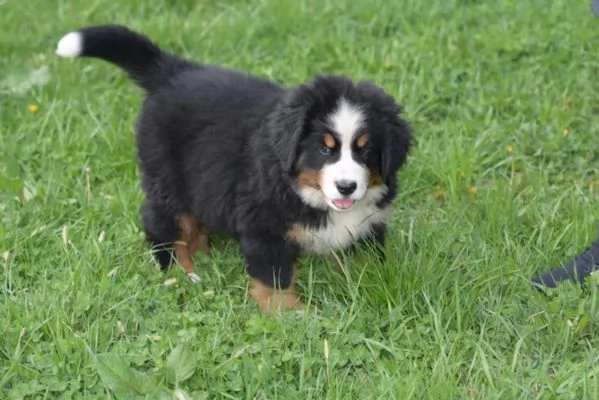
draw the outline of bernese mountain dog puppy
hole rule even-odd
[[[102,59],[121,67],[146,93],[136,128],[137,153],[146,201],[142,208],[142,218],[147,239],[162,269],[168,268],[174,256],[193,281],[200,280],[193,270],[193,254],[201,248],[208,252],[207,235],[212,232],[238,239],[251,281],[251,292],[262,311],[287,310],[303,307],[296,294],[296,258],[303,253],[325,254],[337,249],[350,249],[359,244],[373,245],[382,251],[392,201],[396,195],[396,173],[406,160],[412,141],[410,125],[400,117],[401,108],[392,97],[373,84],[365,81],[355,82],[342,76],[324,75],[293,88],[285,88],[273,82],[239,72],[187,60],[162,50],[147,37],[119,25],[99,25],[70,32],[59,41],[56,53],[64,57],[90,57]]]

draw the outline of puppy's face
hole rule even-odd
[[[310,82],[290,91],[277,107],[269,118],[270,145],[280,162],[282,169],[294,179],[296,190],[304,202],[314,207],[342,212],[355,209],[361,204],[373,203],[382,199],[389,200],[395,196],[397,170],[404,164],[411,145],[412,136],[409,125],[398,116],[402,109],[392,97],[375,85],[368,82],[354,83],[346,77],[330,76],[319,76]]]
[[[299,192],[303,200],[312,206],[325,209],[329,207],[336,211],[348,211],[361,202],[367,201],[371,202],[380,199],[386,190],[381,175],[382,147],[380,127],[375,123],[369,123],[366,113],[360,106],[340,97],[335,107],[328,113],[308,121],[308,129],[298,148],[296,167]]]

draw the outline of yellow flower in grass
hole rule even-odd
[[[564,138],[565,137],[569,134],[569,129],[567,128],[563,128],[562,134]]]
[[[438,188],[437,189],[433,191],[433,196],[438,199],[443,197],[444,195],[444,193],[442,189]]]
[[[512,145],[508,145],[506,148],[506,151],[511,154],[513,151],[513,147]]]
[[[473,186],[472,186],[468,188],[468,193],[472,194],[473,195],[477,193],[477,188]]]
[[[39,110],[39,106],[36,104],[30,104],[28,108],[29,112],[34,113],[38,111]]]

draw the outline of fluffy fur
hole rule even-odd
[[[401,109],[394,99],[372,83],[352,81],[342,76],[319,76],[307,83],[293,88],[285,88],[269,81],[238,72],[185,60],[162,50],[146,37],[121,26],[105,25],[84,28],[68,34],[59,42],[56,53],[65,57],[96,57],[121,67],[146,93],[136,128],[136,140],[143,187],[147,200],[142,209],[143,223],[147,237],[162,268],[170,266],[173,251],[181,266],[195,279],[192,255],[200,246],[208,250],[207,236],[210,231],[238,239],[252,283],[252,292],[260,307],[265,310],[274,305],[287,309],[301,306],[295,294],[295,260],[303,252],[324,254],[336,249],[346,249],[358,242],[368,242],[382,248],[391,203],[396,195],[396,172],[404,164],[411,145],[409,125],[399,116]]]

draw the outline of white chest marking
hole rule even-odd
[[[376,207],[374,203],[369,202],[364,204],[357,204],[350,210],[346,212],[339,212],[331,211],[329,212],[326,226],[319,228],[313,228],[301,225],[295,225],[290,232],[291,238],[306,252],[320,254],[325,254],[337,249],[345,248],[355,241],[365,237],[372,229],[373,225],[387,222],[389,215],[389,207],[382,209]]]

